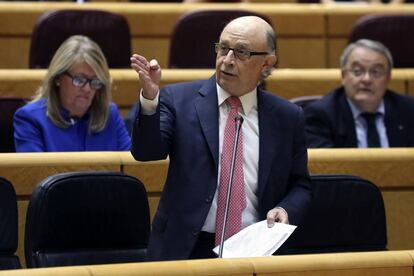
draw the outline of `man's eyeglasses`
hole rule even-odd
[[[218,55],[222,56],[226,56],[230,50],[232,50],[236,58],[243,61],[248,60],[251,56],[258,55],[266,55],[270,53],[266,52],[255,52],[240,48],[231,48],[225,45],[219,43],[215,43],[215,50]]]
[[[97,90],[101,89],[104,85],[103,84],[98,78],[94,78],[90,79],[83,76],[73,75],[68,72],[64,72],[64,74],[68,76],[72,79],[72,83],[75,87],[79,87],[79,88],[83,87],[88,83],[91,88]]]
[[[389,72],[387,70],[378,68],[379,69],[371,69],[367,71],[367,70],[360,68],[354,68],[350,69],[346,69],[346,71],[350,72],[354,77],[362,77],[366,75],[367,72],[371,78],[376,79],[382,78],[384,76]]]

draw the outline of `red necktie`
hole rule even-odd
[[[225,101],[230,105],[231,109],[229,113],[224,132],[221,160],[221,171],[219,185],[219,190],[217,207],[216,226],[215,244],[219,245],[222,230],[227,192],[229,182],[232,153],[234,144],[236,124],[235,119],[238,114],[238,108],[241,104],[239,98],[235,97],[230,97]],[[242,130],[240,129],[234,168],[233,180],[226,227],[226,232],[223,239],[225,240],[241,230],[242,213],[246,206],[246,197],[244,189],[243,158],[243,139]]]

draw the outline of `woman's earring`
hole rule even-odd
[[[60,86],[60,82],[58,81],[56,81],[56,86]]]

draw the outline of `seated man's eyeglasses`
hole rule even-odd
[[[232,50],[234,54],[234,56],[240,60],[244,61],[249,59],[251,56],[258,55],[266,55],[270,53],[266,52],[255,52],[251,51],[241,48],[231,48],[227,46],[220,43],[215,43],[215,50],[218,55],[223,56],[227,55],[230,50]]]
[[[368,73],[370,77],[370,78],[377,79],[381,78],[387,74],[388,72],[388,71],[382,68],[376,68],[368,70],[366,70],[362,68],[350,68],[352,69],[347,69],[345,70],[349,72],[355,77],[362,77],[366,75],[366,73]]]
[[[72,83],[75,87],[79,87],[79,88],[83,87],[88,83],[91,88],[97,90],[101,89],[104,85],[103,84],[98,78],[94,78],[90,79],[83,76],[81,76],[73,75],[68,72],[64,72],[64,74],[68,76],[72,79]]]

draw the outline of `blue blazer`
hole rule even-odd
[[[208,80],[175,84],[166,87],[160,91],[160,103],[156,114],[150,116],[140,115],[138,108],[132,131],[132,154],[138,160],[144,161],[164,159],[168,156],[170,160],[168,175],[154,219],[147,254],[148,260],[171,260],[188,258],[194,246],[208,213],[217,187],[219,155],[219,112],[215,76]],[[268,211],[278,205],[288,211],[290,223],[298,225],[311,201],[311,194],[307,163],[307,155],[303,115],[301,109],[285,100],[258,89],[259,133],[259,155],[258,192],[260,219],[265,219]]]
[[[110,114],[105,128],[101,132],[88,134],[89,118],[89,114],[86,114],[72,125],[67,128],[61,128],[56,126],[49,118],[46,114],[47,108],[45,100],[43,99],[26,105],[18,109],[14,116],[14,133],[16,152],[43,152],[76,151],[125,151],[130,150],[131,140],[116,106],[113,102],[110,107]],[[62,109],[62,115],[69,120],[69,113]]]
[[[357,139],[354,120],[351,109],[346,99],[345,91],[343,85],[332,91],[321,99],[305,107],[306,129],[307,135],[308,147],[313,148],[340,148],[357,147]],[[384,96],[385,113],[384,122],[390,147],[414,147],[414,98],[406,96],[387,90]]]

